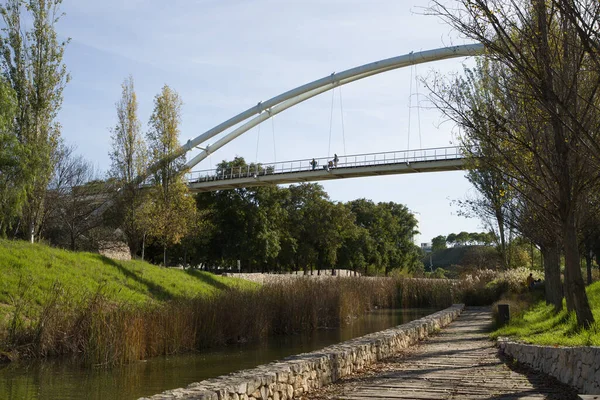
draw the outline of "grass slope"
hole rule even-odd
[[[158,267],[142,261],[116,261],[97,254],[65,251],[38,244],[30,244],[26,242],[0,240],[0,307],[8,311],[24,298],[33,309],[44,305],[49,294],[56,290],[57,286],[76,299],[95,294],[99,291],[109,299],[119,303],[144,304],[149,302],[211,295],[231,287],[246,288],[256,287],[253,283],[233,278],[227,278],[200,271],[187,271]]]
[[[547,306],[544,301],[538,302],[520,318],[514,320],[508,325],[499,329],[491,334],[494,339],[500,336],[510,336],[528,343],[544,345],[573,346],[600,346],[600,282],[597,282],[587,288],[587,293],[591,308],[596,322],[591,328],[586,330],[578,329],[575,313],[567,313],[565,304],[562,312],[555,314],[552,306]]]

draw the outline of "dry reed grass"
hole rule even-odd
[[[57,284],[49,294],[40,316],[34,321],[23,322],[19,314],[11,319],[22,323],[7,326],[0,340],[0,354],[7,358],[39,358],[64,355],[72,355],[90,366],[106,366],[119,365],[156,356],[195,351],[206,348],[241,342],[258,340],[268,335],[306,332],[325,327],[339,326],[375,308],[404,308],[425,307],[442,308],[464,300],[471,292],[484,291],[485,285],[477,280],[409,279],[349,277],[318,280],[304,279],[267,284],[255,290],[226,289],[214,296],[174,300],[142,306],[131,304],[117,304],[103,295],[101,290],[77,303],[70,299],[82,297],[72,296]],[[20,313],[26,313],[25,306],[14,309]]]
[[[270,334],[284,334],[304,332],[320,328],[337,326],[376,307],[392,307],[396,305],[397,292],[395,282],[383,279],[340,278],[328,280],[299,279],[292,282],[269,284],[255,290],[226,289],[217,296],[175,300],[143,306],[117,304],[108,300],[100,290],[80,303],[73,303],[71,295],[57,285],[49,295],[46,303],[37,319],[9,327],[0,341],[2,352],[8,358],[38,358],[63,355],[74,355],[88,365],[101,366],[119,365],[155,356],[186,352],[239,342],[258,340]],[[21,320],[21,316],[13,315],[14,320]],[[18,312],[26,312],[22,307]]]

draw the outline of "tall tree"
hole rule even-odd
[[[371,200],[360,199],[349,202],[347,206],[355,214],[357,225],[368,230],[370,236],[375,244],[376,250],[373,254],[373,258],[367,261],[371,264],[383,270],[386,275],[392,270],[405,268],[412,273],[420,263],[418,251],[412,240],[416,230],[417,221],[406,207],[392,202],[374,204]]]
[[[24,219],[22,226],[26,237],[33,242],[39,233],[39,229],[46,189],[53,171],[52,155],[57,146],[60,135],[60,125],[55,120],[63,100],[63,90],[69,79],[63,60],[64,49],[68,41],[59,41],[54,27],[62,15],[60,11],[61,0],[6,0],[5,4],[0,6],[0,14],[4,23],[4,28],[0,37],[0,53],[3,71],[16,95],[17,111],[14,121],[14,132],[26,155],[21,166],[25,175],[26,189],[26,204],[23,215]],[[22,20],[31,20],[26,25]]]
[[[141,124],[138,117],[138,105],[134,85],[133,76],[129,77],[123,81],[121,99],[116,103],[117,123],[112,130],[112,148],[110,153],[111,163],[110,176],[117,181],[122,194],[118,197],[119,209],[123,212],[122,225],[123,232],[125,233],[132,256],[135,256],[139,247],[142,234],[137,221],[138,210],[143,203],[141,184],[135,179],[144,173],[147,165],[147,149],[141,131]]]
[[[180,147],[179,140],[182,102],[178,94],[166,84],[154,100],[154,109],[149,122],[150,127],[147,136],[152,162],[159,166],[152,179],[154,185],[150,192],[151,212],[152,224],[149,233],[156,238],[163,245],[163,264],[167,266],[167,247],[180,242],[194,222],[196,209],[194,200],[189,193],[184,175],[185,155],[173,159],[170,155]]]
[[[447,248],[446,241],[446,236],[440,235],[435,237],[432,240],[432,251],[436,252],[434,251],[442,250]]]
[[[16,218],[20,216],[26,197],[26,177],[23,168],[25,154],[23,146],[17,139],[13,130],[13,123],[16,110],[16,102],[15,93],[1,75],[0,77],[0,197],[0,237],[6,236],[9,229],[11,229]]]

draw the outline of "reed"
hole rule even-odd
[[[58,284],[54,286],[36,319],[23,322],[23,315],[29,314],[25,305],[13,309],[22,315],[14,315],[8,320],[21,322],[5,330],[0,340],[0,353],[9,358],[38,358],[71,354],[89,366],[106,366],[119,365],[156,356],[195,351],[206,348],[262,339],[269,335],[309,332],[319,328],[340,326],[373,309],[398,307],[407,308],[423,307],[442,308],[463,300],[478,291],[485,294],[478,296],[487,299],[486,284],[479,280],[409,279],[349,277],[321,279],[299,279],[267,284],[255,289],[228,288],[215,295],[150,302],[143,305],[136,303],[118,303],[104,294],[102,288],[92,295],[74,295]]]
[[[186,352],[234,343],[257,340],[268,335],[306,332],[320,328],[338,326],[376,307],[392,307],[396,305],[397,288],[394,280],[349,278],[315,280],[307,279],[265,285],[256,290],[228,289],[214,296],[149,303],[145,305],[116,303],[99,290],[77,302],[71,300],[82,296],[74,296],[58,285],[53,288],[37,320],[15,326],[10,335],[4,334],[1,343],[3,353],[11,358],[38,358],[63,355],[72,355],[79,358],[87,365],[100,366],[118,365],[155,356]],[[27,315],[26,307],[20,307],[14,311]],[[14,315],[13,320],[22,320],[21,315]]]

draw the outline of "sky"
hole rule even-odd
[[[71,38],[64,55],[71,79],[64,92],[64,102],[59,117],[65,142],[76,146],[78,152],[104,172],[110,167],[111,128],[116,124],[115,103],[119,100],[123,79],[133,75],[144,132],[153,107],[153,100],[165,84],[176,90],[183,100],[181,138],[183,143],[253,105],[308,82],[360,65],[417,51],[468,43],[437,18],[423,13],[430,0],[165,0],[64,0],[61,7],[65,14],[56,28],[61,38]],[[389,72],[349,84],[333,92],[327,92],[282,113],[217,151],[194,169],[212,169],[218,162],[240,156],[251,162],[269,162],[387,151],[448,146],[456,143],[456,127],[430,106],[421,79],[430,79],[434,72],[446,74],[459,73],[467,59],[452,59]],[[392,201],[403,204],[419,216],[421,237],[416,240],[425,242],[438,235],[453,232],[482,230],[480,221],[459,216],[457,206],[450,203],[475,194],[462,171],[345,179],[321,183],[333,201],[345,201],[364,197],[377,202]]]

